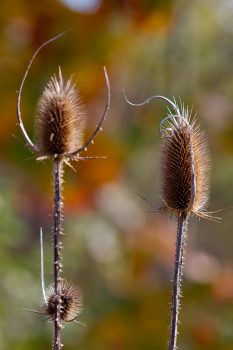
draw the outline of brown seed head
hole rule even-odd
[[[183,111],[183,116],[179,115],[167,117],[162,132],[162,189],[164,202],[169,209],[178,213],[183,213],[187,214],[192,213],[204,217],[205,215],[204,211],[208,202],[210,159],[206,139],[204,134],[195,121],[191,121],[187,111]]]
[[[64,83],[60,68],[59,70],[59,78],[53,77],[51,79],[45,88],[40,98],[38,103],[35,124],[35,143],[39,150],[39,157],[49,157],[60,156],[61,158],[65,157],[69,157],[69,154],[79,149],[83,144],[84,129],[86,120],[83,106],[80,102],[80,99],[77,91],[71,79]]]
[[[82,311],[83,307],[83,298],[79,290],[78,290],[71,285],[66,282],[62,282],[61,305],[61,318],[63,321],[70,322],[75,320],[79,316]],[[47,301],[43,308],[44,313],[49,316],[50,320],[54,321],[55,317],[56,297],[57,299],[53,286],[50,286],[46,293]]]

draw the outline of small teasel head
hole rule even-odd
[[[182,106],[180,111],[177,105],[176,115],[169,114],[166,118],[163,119],[160,126],[160,130],[162,138],[162,153],[161,157],[162,169],[162,197],[167,208],[173,212],[180,213],[187,215],[191,213],[201,217],[208,217],[209,215],[205,210],[208,203],[209,193],[209,184],[210,158],[205,133],[202,131],[195,118],[192,118],[190,111]]]
[[[59,77],[53,76],[45,88],[38,102],[35,124],[35,144],[39,151],[39,157],[45,158],[48,157],[57,157],[64,158],[82,147],[83,143],[84,130],[86,121],[85,111],[80,99],[79,95],[71,78],[66,83],[63,79],[61,69],[59,69]]]
[[[62,285],[60,299],[61,297],[61,319],[66,322],[75,321],[77,317],[81,314],[83,307],[83,298],[81,292],[77,289],[71,284],[63,281]],[[49,320],[54,321],[55,317],[56,299],[58,297],[55,293],[53,285],[51,285],[46,291],[46,301],[43,307],[43,313],[48,316]]]

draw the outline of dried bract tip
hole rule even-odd
[[[80,102],[80,99],[77,91],[71,79],[66,82],[63,81],[61,70],[59,70],[59,78],[53,76],[45,88],[40,98],[38,103],[35,124],[35,143],[39,151],[39,157],[53,157],[55,156],[63,158],[67,157],[81,147],[83,143],[84,130],[86,122],[86,118],[83,106]]]
[[[196,122],[191,120],[188,109],[182,108],[182,115],[170,115],[164,119],[161,124],[162,146],[162,188],[164,203],[171,211],[175,211],[179,214],[183,213],[187,215],[191,213],[201,217],[205,217],[205,209],[208,202],[209,186],[209,181],[210,159],[205,135]]]
[[[61,319],[66,322],[70,322],[75,320],[79,316],[82,311],[83,307],[83,298],[79,290],[73,287],[73,285],[66,282],[62,282],[61,303]],[[55,318],[56,296],[53,286],[50,286],[46,292],[46,298],[47,300],[43,308],[44,314],[48,315],[49,319],[54,322]]]

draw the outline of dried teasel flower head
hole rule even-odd
[[[61,319],[66,322],[75,321],[82,311],[83,307],[83,298],[81,292],[77,289],[71,284],[63,281],[61,291]],[[55,317],[56,301],[57,296],[56,295],[52,284],[46,291],[46,302],[43,307],[43,313],[48,316],[49,320],[54,321]]]
[[[66,157],[82,147],[83,143],[84,130],[86,122],[85,112],[77,91],[71,79],[66,82],[64,82],[61,71],[59,68],[59,77],[53,76],[45,88],[39,100],[35,122],[35,144],[39,151],[39,157]]]
[[[167,208],[179,214],[194,214],[200,217],[209,217],[211,214],[205,211],[209,196],[209,182],[210,158],[205,133],[202,131],[195,118],[191,118],[191,112],[182,105],[181,112],[176,104],[175,106],[177,115],[170,114],[162,120],[160,130],[162,138],[162,155],[161,159],[162,165],[162,190],[164,202]]]
[[[100,157],[81,157],[80,154],[84,151],[86,151],[88,146],[93,143],[96,136],[102,130],[102,126],[107,116],[110,104],[110,85],[106,68],[104,66],[104,73],[107,91],[107,97],[105,107],[100,119],[94,131],[87,141],[83,142],[83,137],[86,121],[84,109],[82,105],[77,91],[71,79],[66,82],[63,81],[61,70],[59,70],[59,77],[54,76],[46,86],[38,103],[35,125],[35,145],[31,140],[24,126],[21,113],[21,97],[24,84],[32,64],[38,53],[47,45],[65,34],[65,32],[52,38],[45,42],[36,50],[28,64],[19,88],[17,99],[17,117],[20,128],[27,145],[33,153],[37,154],[38,159],[49,158],[60,158],[65,160],[74,159],[78,160],[85,159],[94,159]]]
[[[162,154],[161,158],[162,168],[162,198],[166,208],[171,211],[179,215],[183,214],[185,217],[189,214],[194,214],[200,217],[216,220],[221,218],[211,216],[212,212],[207,212],[206,207],[208,203],[209,196],[210,168],[210,157],[205,134],[197,123],[196,117],[192,117],[192,112],[181,103],[181,109],[177,104],[166,97],[159,95],[155,95],[140,103],[134,103],[129,100],[124,92],[125,99],[130,105],[137,106],[142,106],[155,99],[160,99],[166,101],[174,111],[174,115],[168,108],[169,114],[160,122],[160,133],[162,137]]]

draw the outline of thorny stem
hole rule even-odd
[[[178,226],[177,230],[176,249],[174,269],[173,285],[172,292],[171,320],[170,327],[170,331],[169,350],[177,350],[176,346],[178,330],[179,316],[180,301],[181,291],[181,285],[182,273],[183,261],[184,249],[186,232],[187,220],[187,215],[181,212],[178,216]]]
[[[53,230],[54,240],[54,289],[56,297],[55,313],[54,320],[54,337],[53,350],[60,350],[62,345],[61,344],[61,284],[62,280],[61,277],[62,268],[61,259],[61,236],[62,232],[61,221],[61,216],[62,202],[61,193],[62,171],[62,160],[58,159],[55,159],[54,162],[53,174],[54,178],[54,226]]]

